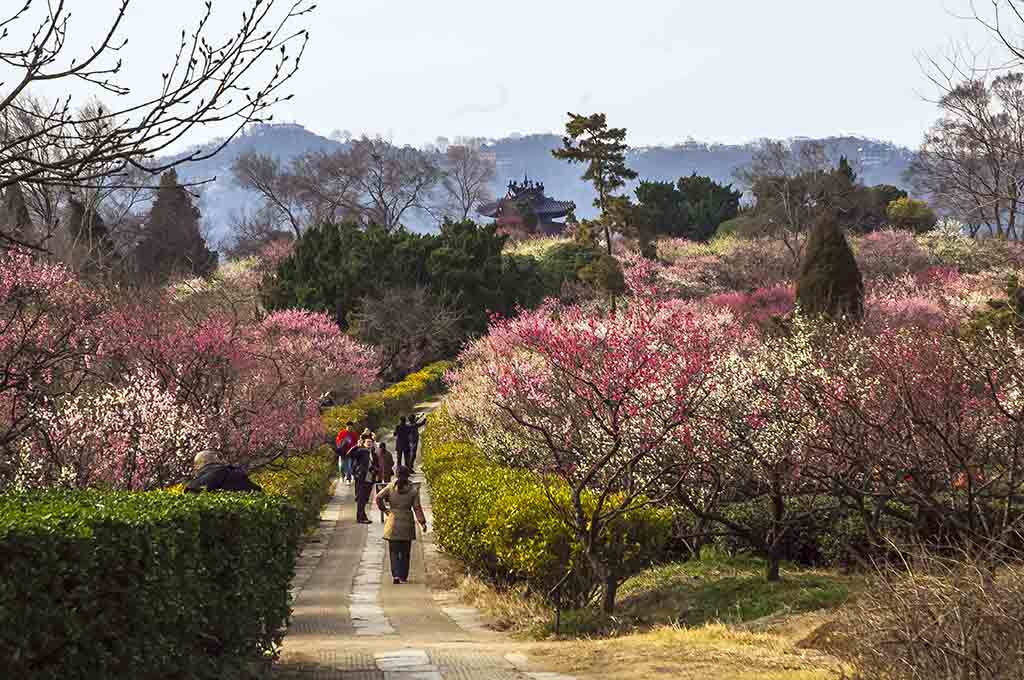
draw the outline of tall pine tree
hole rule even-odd
[[[172,169],[162,175],[159,189],[147,222],[144,235],[135,252],[136,267],[141,277],[150,280],[164,281],[173,276],[206,276],[214,270],[217,260],[217,254],[209,249],[200,231],[200,212],[195,206],[189,193],[179,184],[176,172]]]
[[[620,209],[623,201],[615,201],[615,192],[625,186],[626,182],[637,177],[637,173],[627,166],[625,155],[628,147],[625,141],[627,132],[625,128],[609,128],[605,114],[599,113],[586,116],[570,113],[562,148],[551,151],[554,157],[568,162],[585,164],[587,169],[582,178],[592,183],[598,195],[594,203],[601,211],[605,234],[608,257],[612,257],[611,224],[622,210],[612,210],[613,206]],[[610,297],[612,311],[615,312],[615,296],[613,292]]]

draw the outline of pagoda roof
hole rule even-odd
[[[559,201],[544,196],[534,200],[532,204],[532,210],[539,218],[551,218],[564,216],[575,209],[575,203],[571,201]],[[517,197],[512,198],[505,198],[479,206],[477,212],[485,217],[496,218],[501,208],[510,203],[514,205],[522,200]]]
[[[544,183],[531,181],[525,175],[522,183],[510,181],[508,187],[508,191],[505,197],[496,201],[481,205],[477,211],[481,215],[492,218],[498,218],[502,210],[507,204],[518,210],[518,206],[526,206],[542,220],[562,217],[575,209],[575,203],[571,201],[559,201],[547,197],[544,192]]]

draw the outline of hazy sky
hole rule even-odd
[[[680,141],[690,136],[708,141],[739,142],[764,137],[858,134],[916,146],[936,111],[924,98],[932,93],[916,58],[923,53],[940,54],[952,39],[969,39],[978,46],[990,41],[972,24],[952,15],[966,12],[969,0],[739,0],[711,2],[692,0],[546,0],[500,2],[476,0],[323,0],[307,24],[313,36],[300,74],[290,83],[296,99],[277,109],[277,120],[294,120],[325,134],[337,129],[388,136],[397,142],[421,144],[441,135],[503,136],[513,132],[561,131],[566,111],[606,112],[612,124],[627,127],[632,145]],[[126,25],[125,80],[139,94],[152,91],[172,54],[178,32],[196,20],[204,0],[133,0]],[[116,0],[67,0],[74,12],[70,28],[75,40],[94,41]],[[234,24],[250,0],[214,0],[217,34]],[[195,142],[213,133],[198,131]]]

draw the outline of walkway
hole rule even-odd
[[[374,525],[355,524],[353,488],[339,480],[332,498],[322,514],[318,535],[303,551],[292,588],[296,597],[293,616],[275,677],[286,680],[574,680],[566,676],[532,671],[519,643],[486,628],[475,610],[455,604],[446,594],[433,592],[428,586],[435,571],[436,553],[431,532],[414,543],[409,584],[392,585],[378,512],[373,511]],[[419,473],[413,479],[422,484],[421,498],[432,531],[432,520],[429,491]],[[436,404],[426,403],[417,407],[418,412],[429,412]]]

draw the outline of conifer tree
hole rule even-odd
[[[807,244],[797,288],[797,305],[802,313],[813,316],[825,316],[835,319],[856,319],[862,317],[864,292],[862,276],[858,268],[852,251],[844,235],[833,220],[825,219],[818,223],[812,231]]]
[[[8,187],[3,194],[2,207],[0,211],[0,248],[5,248],[11,245],[17,245],[24,244],[30,240],[32,228],[30,215],[20,184],[16,183]]]
[[[609,128],[607,122],[606,115],[601,113],[584,116],[570,112],[562,147],[552,151],[553,157],[573,163],[586,163],[587,169],[582,178],[592,183],[598,195],[594,203],[602,212],[608,257],[612,257],[612,243],[609,211],[612,206],[616,191],[625,186],[626,182],[637,177],[637,173],[627,166],[625,155],[628,148],[625,142],[627,132],[625,128]],[[614,293],[611,297],[611,308],[615,311],[615,298]]]
[[[146,225],[145,235],[135,251],[136,265],[143,278],[165,280],[173,275],[204,276],[212,272],[216,265],[217,254],[209,249],[200,231],[200,212],[195,206],[189,193],[179,184],[176,172],[172,168],[161,176],[160,186]]]

